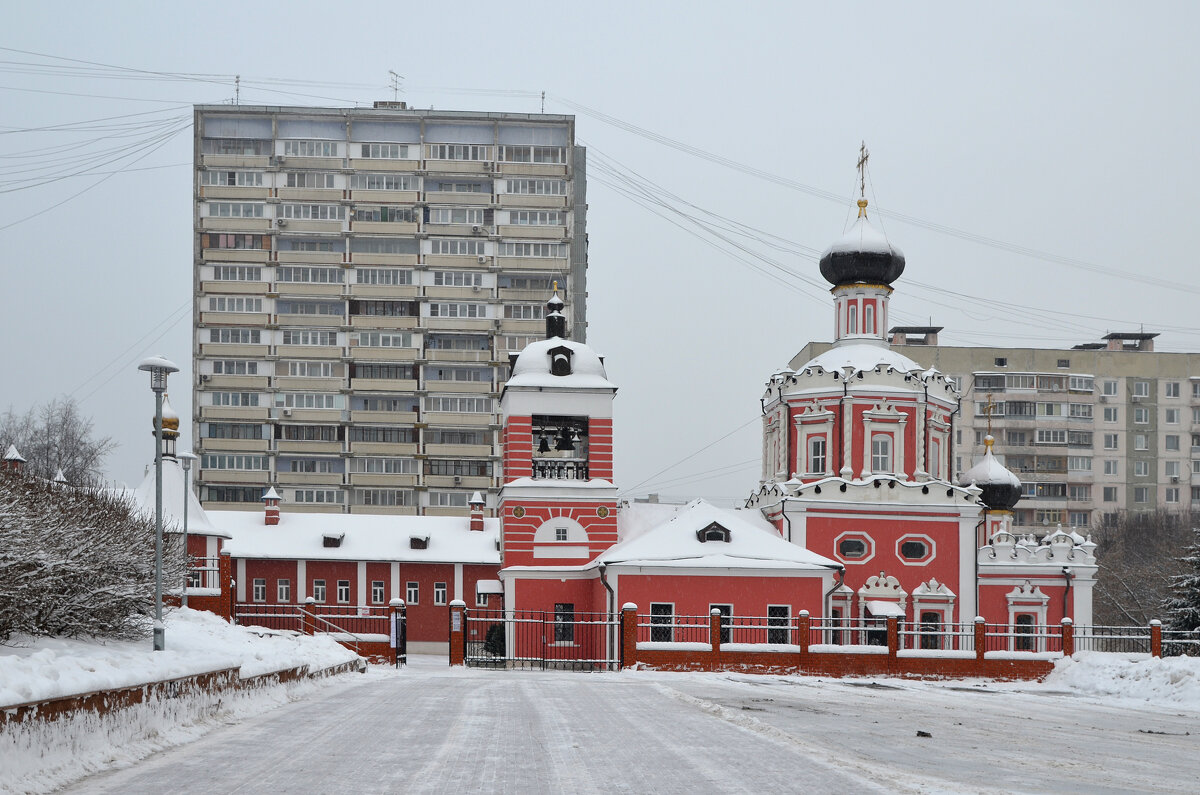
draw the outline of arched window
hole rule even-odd
[[[853,304],[849,304],[847,311],[847,334],[857,334],[857,305]]]
[[[865,334],[875,334],[874,311],[874,305],[868,302],[864,307],[864,317],[863,330]]]
[[[872,454],[872,460],[871,471],[879,473],[892,472],[892,439],[890,435],[884,434],[874,434],[872,438],[871,446]]]

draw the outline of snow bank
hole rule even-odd
[[[150,638],[134,642],[47,638],[27,639],[16,638],[0,648],[0,707],[153,682],[233,667],[240,668],[241,676],[247,677],[304,665],[320,669],[353,659],[356,655],[330,639],[230,625],[211,613],[182,608],[166,615],[166,650],[154,653]]]
[[[1142,655],[1125,655],[1109,653],[1081,652],[1072,657],[1059,660],[1045,681],[1046,685],[1075,691],[1081,694],[1130,699],[1164,705],[1170,704],[1191,709],[1200,709],[1200,658],[1194,657],[1153,658]]]

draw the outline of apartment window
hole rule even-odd
[[[1054,417],[1055,416],[1063,416],[1063,404],[1055,403],[1036,403],[1036,412],[1038,416]]]
[[[435,582],[434,587],[434,605],[443,605],[447,604],[447,583],[443,582]]]
[[[328,459],[291,459],[287,464],[287,471],[295,473],[318,473],[327,474],[342,471],[335,467],[335,461]],[[283,460],[279,460],[277,466],[280,471],[284,471]]]
[[[1134,502],[1140,504],[1144,504],[1149,502],[1149,487],[1134,487]]]
[[[430,239],[430,253],[435,255],[458,256],[479,256],[485,254],[485,244],[484,240],[460,239]]]
[[[409,145],[392,143],[363,143],[360,149],[361,158],[372,159],[409,159]]]
[[[460,225],[481,225],[485,223],[485,210],[481,208],[431,208],[429,212],[429,222],[433,224]]]
[[[490,476],[492,472],[490,462],[483,460],[476,460],[455,458],[451,459],[440,459],[433,458],[424,460],[424,474],[439,476],[458,476],[481,477]]]
[[[281,344],[285,345],[306,346],[321,346],[328,347],[337,346],[337,332],[333,331],[311,330],[284,330],[281,334]]]
[[[329,253],[345,251],[341,239],[336,240],[325,238],[295,238],[279,237],[277,244],[277,250],[284,251],[323,252]]]
[[[410,490],[375,488],[356,488],[352,494],[352,504],[357,505],[392,506],[412,506],[414,502],[414,492]]]
[[[487,318],[487,305],[480,303],[429,303],[429,317],[457,318]]]
[[[364,331],[352,333],[350,337],[350,346],[355,347],[375,347],[408,348],[414,347],[412,334],[407,332]]]
[[[468,494],[463,492],[431,491],[429,494],[429,504],[433,507],[467,507],[467,502]]]
[[[1105,475],[1115,476],[1119,475],[1119,460],[1104,460],[1104,466],[1103,470]]]
[[[994,366],[999,367],[1007,367],[1008,361],[1006,357],[995,357],[994,360]]]
[[[1090,392],[1094,391],[1094,379],[1089,376],[1069,376],[1069,390],[1073,392]]]
[[[259,455],[221,454],[204,454],[202,458],[202,468],[207,469],[254,471],[264,471],[269,470],[268,457]]]
[[[532,274],[499,274],[498,279],[498,287],[520,290],[529,290],[543,292],[549,292],[553,286],[551,277]],[[565,282],[559,279],[559,285],[560,289],[566,290]]]
[[[415,459],[407,458],[358,457],[354,457],[349,460],[349,472],[353,474],[417,474],[417,468]]]
[[[1200,398],[1200,382],[1195,381],[1191,383],[1192,389],[1192,398]]]
[[[279,393],[274,396],[274,407],[293,409],[293,408],[318,410],[323,409],[333,409],[340,410],[345,407],[345,397],[340,394],[316,393]]]
[[[1178,478],[1181,473],[1181,465],[1179,461],[1166,461],[1164,464],[1164,473],[1167,478]]]
[[[809,466],[808,471],[812,473],[816,473],[820,474],[826,472],[826,440],[823,436],[822,437],[810,438],[808,443],[809,451]]]
[[[482,161],[491,159],[491,147],[486,145],[462,144],[425,144],[426,159]]]
[[[356,283],[361,284],[396,285],[411,285],[413,281],[411,270],[398,268],[356,268]]]
[[[503,257],[548,258],[566,258],[568,254],[567,244],[558,243],[511,242],[501,243],[499,255]]]
[[[1093,447],[1093,433],[1090,431],[1067,431],[1067,442],[1069,446],[1076,447]]]
[[[214,343],[229,344],[261,344],[261,331],[257,329],[233,328],[210,328],[210,342]]]
[[[371,600],[373,604],[382,604],[385,600],[385,581],[372,581],[371,588]]]
[[[294,499],[297,503],[318,504],[344,504],[344,493],[339,489],[298,489],[294,491]]]
[[[574,643],[574,633],[575,611],[573,603],[556,603],[554,609],[554,642],[559,643]]]
[[[1164,385],[1164,393],[1166,398],[1180,398],[1180,382],[1166,382]]]
[[[447,181],[444,180],[436,183],[426,183],[427,191],[462,193],[484,193],[486,188],[486,192],[491,193],[491,184],[479,182]],[[480,201],[484,201],[481,196]]]
[[[228,392],[220,391],[208,393],[210,405],[217,406],[246,407],[259,406],[260,394],[256,392]]]
[[[306,220],[345,220],[345,207],[341,205],[329,204],[282,204],[279,208],[282,217],[287,219]]]
[[[872,451],[872,472],[892,472],[892,439],[890,435],[882,434],[874,434],[871,441]]]
[[[1103,489],[1102,498],[1104,502],[1118,502],[1117,487],[1113,486],[1105,486]]]
[[[406,602],[408,605],[419,604],[419,582],[415,581],[408,581],[406,584]]]
[[[1164,437],[1164,449],[1167,451],[1171,451],[1178,452],[1180,449],[1180,436],[1173,434],[1169,434]]]
[[[1103,447],[1107,450],[1115,450],[1119,449],[1119,435],[1114,433],[1107,433],[1103,435]]]
[[[251,503],[257,503],[261,505],[262,487],[201,486],[201,501],[208,502]]]
[[[1102,383],[1102,395],[1109,396],[1117,396],[1118,382],[1115,380],[1104,380]]]
[[[1057,359],[1057,367],[1061,369],[1070,369],[1070,359]]]
[[[1093,405],[1084,403],[1071,403],[1069,406],[1069,417],[1077,419],[1093,419]]]
[[[289,140],[284,142],[284,155],[288,156],[309,157],[338,157],[338,143],[334,141],[308,140]]]
[[[1150,416],[1148,407],[1134,407],[1133,411],[1134,415],[1134,424],[1148,424]]]
[[[338,426],[330,425],[298,425],[288,424],[281,426],[277,426],[277,437],[290,441],[314,441],[333,442],[341,440],[340,430]]]
[[[213,280],[222,281],[261,281],[261,266],[254,266],[217,265],[213,267]]]
[[[525,210],[523,211],[513,211],[510,215],[509,223],[515,225],[544,226],[560,226],[564,224],[564,214],[557,211],[545,211]]]
[[[229,187],[261,187],[263,183],[263,172],[257,171],[223,171],[211,170],[201,171],[201,184],[206,186]]]
[[[1078,485],[1070,485],[1068,491],[1068,498],[1074,502],[1086,502],[1091,500],[1091,485],[1082,484]]]
[[[252,156],[266,156],[271,154],[271,140],[267,139],[232,138],[203,138],[201,145],[201,154]]]
[[[416,430],[411,428],[383,427],[368,427],[356,426],[348,429],[348,441],[353,442],[383,443],[398,444],[414,444],[416,440]]]
[[[1072,511],[1069,513],[1070,523],[1071,527],[1078,528],[1082,528],[1087,527],[1090,523],[1090,513],[1086,511]]]
[[[673,642],[674,605],[670,603],[650,603],[650,622],[651,626],[650,635],[651,642]]]
[[[278,369],[282,371],[280,375],[291,377],[321,378],[340,377],[341,371],[340,365],[327,361],[293,361],[279,362]]]
[[[280,266],[277,270],[276,281],[290,283],[307,283],[338,284],[343,282],[344,272],[341,268]]]
[[[277,602],[281,604],[288,604],[291,600],[291,588],[290,579],[277,579]]]
[[[1133,395],[1136,397],[1149,397],[1150,393],[1150,383],[1147,381],[1135,381],[1133,385]]]
[[[506,192],[510,194],[537,195],[556,195],[561,196],[566,194],[566,181],[550,179],[507,179],[506,184]]]
[[[255,578],[252,582],[252,602],[266,602],[266,580],[262,578]]]
[[[1068,464],[1068,471],[1091,471],[1092,467],[1092,458],[1085,456],[1069,456],[1067,460]]]
[[[214,360],[212,363],[212,373],[218,375],[257,375],[258,371],[258,362],[254,361],[238,360]]]
[[[331,189],[336,187],[336,178],[334,172],[286,172],[285,185],[289,188],[300,188]]]
[[[1067,430],[1039,429],[1036,433],[1036,444],[1061,445],[1067,444]]]
[[[416,255],[419,250],[418,240],[400,237],[380,237],[368,238],[360,237],[351,239],[351,252],[358,254],[407,255]]]
[[[337,580],[337,603],[342,604],[348,604],[350,601],[350,580]]]
[[[324,603],[326,600],[326,581],[323,579],[317,579],[313,581],[313,597],[315,602],[320,603]]]
[[[500,147],[500,159],[507,162],[554,164],[562,164],[566,163],[565,147],[539,146],[506,145]]]
[[[350,176],[350,189],[362,190],[414,191],[418,189],[418,180],[415,176],[407,175],[372,173],[358,173]]]
[[[1170,504],[1176,504],[1180,502],[1180,489],[1177,487],[1167,487],[1164,492],[1164,502]]]
[[[1140,451],[1148,450],[1149,448],[1147,435],[1142,433],[1134,434],[1134,449]]]
[[[208,202],[204,204],[207,217],[214,218],[264,218],[264,203],[224,202]]]
[[[1164,420],[1165,424],[1179,424],[1180,420],[1180,409],[1176,408],[1169,408],[1164,410]]]
[[[482,286],[483,280],[483,274],[474,272],[462,271],[433,271],[433,282],[435,286],[448,286],[461,287]]]
[[[1134,477],[1148,477],[1150,474],[1149,462],[1144,460],[1137,460],[1133,462],[1134,470]]]
[[[1107,423],[1115,423],[1119,422],[1119,409],[1116,407],[1104,407],[1103,412],[1103,420]]]
[[[430,396],[425,399],[425,410],[433,412],[469,413],[491,413],[493,409],[491,398],[456,396]]]
[[[489,350],[489,341],[487,336],[438,334],[428,334],[425,339],[426,349],[431,350],[456,350],[485,351]]]
[[[490,444],[490,437],[483,430],[448,430],[432,429],[427,431],[426,440],[427,444],[468,445],[477,445]]]

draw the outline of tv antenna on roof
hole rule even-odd
[[[392,70],[388,70],[390,87],[393,91],[393,101],[398,101],[398,94],[401,89],[401,81],[405,78]]]

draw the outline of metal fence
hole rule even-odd
[[[1200,629],[1186,631],[1165,629],[1162,631],[1163,645],[1162,656],[1200,656]]]
[[[187,574],[187,587],[194,588],[218,589],[221,587],[219,575],[219,557],[190,557],[188,561]]]
[[[390,634],[389,609],[385,607],[366,607],[247,603],[235,605],[234,618],[238,624],[260,626],[270,629],[303,631],[305,610],[317,620],[319,632],[339,632],[357,635],[377,634]]]
[[[586,671],[615,670],[619,666],[620,622],[616,617],[601,613],[495,610],[467,610],[465,617],[465,662],[469,667],[540,670],[555,669]]]
[[[710,616],[638,615],[636,642],[685,643],[711,643]]]
[[[899,648],[903,650],[946,651],[975,651],[975,628],[973,623],[935,623],[901,622],[899,626]]]
[[[1037,653],[1062,651],[1062,629],[1061,625],[1005,624],[986,624],[985,629],[985,652],[1022,652]]]
[[[1135,653],[1151,653],[1151,631],[1149,627],[1111,626],[1079,626],[1074,629],[1074,647],[1076,651],[1089,651]]]
[[[302,614],[295,605],[274,605],[253,603],[236,605],[234,609],[234,619],[236,623],[248,626],[257,626],[275,630],[290,630],[298,632],[304,631]]]

